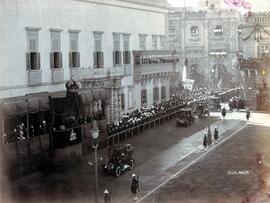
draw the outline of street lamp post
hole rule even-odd
[[[213,90],[214,82],[214,74],[215,70],[213,69],[211,70],[212,74],[212,88]]]
[[[98,143],[99,131],[97,127],[97,123],[96,120],[93,120],[93,127],[91,131],[92,139],[93,137],[92,142],[92,147],[94,150],[94,157],[95,173],[95,182],[96,186],[95,190],[96,188],[95,197],[95,203],[98,203],[98,158],[97,153]]]
[[[208,142],[208,146],[210,144],[212,144],[212,138],[210,124],[210,94],[211,92],[210,87],[209,88],[208,99],[208,135],[207,133],[208,140],[207,138]],[[212,69],[211,71],[213,74],[214,70],[214,69]],[[212,80],[212,89],[213,87],[213,78]],[[209,87],[210,86],[210,82],[209,80]]]

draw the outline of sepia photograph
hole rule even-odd
[[[0,203],[270,203],[270,0],[0,0],[0,63],[0,171]]]

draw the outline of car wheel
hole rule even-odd
[[[130,169],[132,170],[134,167],[135,163],[133,159],[131,159],[130,162]]]
[[[121,175],[121,170],[120,166],[118,166],[115,171],[115,176],[118,177]]]

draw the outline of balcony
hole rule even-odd
[[[74,79],[79,81],[85,79],[97,79],[109,77],[122,77],[127,76],[132,74],[132,65],[130,64],[126,65],[123,65],[115,67],[97,68],[84,69],[82,68],[71,68],[71,75],[72,75]]]
[[[175,63],[180,60],[175,55],[175,51],[171,50],[152,50],[150,51],[133,51],[134,63],[134,80],[137,81],[141,80],[142,76],[147,75],[154,75],[166,73],[171,73],[175,72]]]
[[[64,72],[63,68],[59,69],[54,69],[50,70],[52,71],[52,82],[53,84],[57,84],[64,83]]]
[[[28,84],[30,87],[37,86],[41,85],[42,83],[42,71],[40,70],[29,70],[28,73]]]

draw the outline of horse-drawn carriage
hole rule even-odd
[[[192,110],[191,108],[184,108],[179,111],[179,113],[178,117],[176,121],[176,126],[179,127],[183,126],[187,127],[193,124],[195,120],[195,116],[194,118]]]

